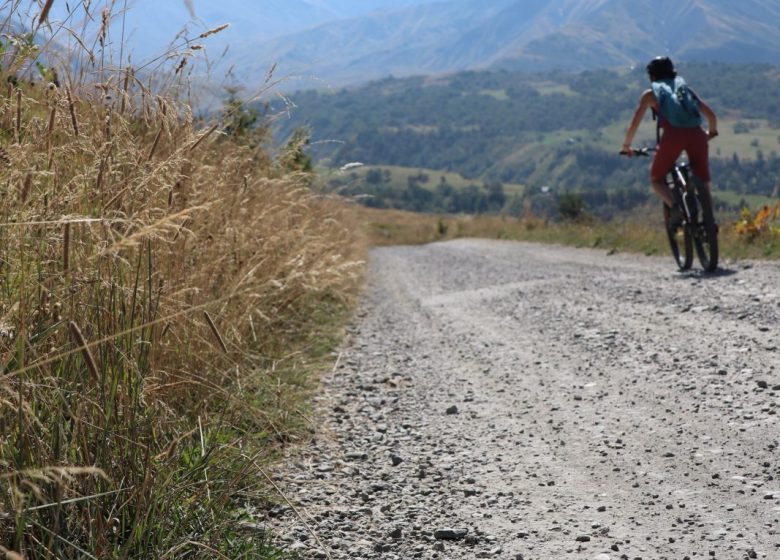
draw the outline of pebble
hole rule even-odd
[[[294,511],[285,505],[258,512],[257,521],[275,533],[274,543],[306,560],[329,557],[335,560],[467,560],[478,558],[525,560],[617,560],[691,558],[750,558],[748,543],[774,543],[778,513],[777,402],[776,350],[766,350],[770,336],[756,336],[755,325],[780,323],[780,306],[754,305],[744,292],[757,283],[740,271],[705,279],[696,273],[677,274],[666,261],[624,256],[605,265],[599,254],[546,247],[544,259],[527,261],[512,243],[499,244],[500,259],[465,240],[416,248],[385,248],[395,265],[373,258],[380,290],[368,289],[366,309],[350,332],[349,343],[319,402],[323,428],[283,467],[275,468],[274,479],[329,550],[321,549]],[[593,280],[582,254],[603,264],[610,273]],[[556,270],[548,254],[576,255]],[[757,548],[759,558],[771,559],[772,552]],[[479,248],[459,254],[460,244]],[[773,271],[768,289],[780,284]],[[774,270],[760,265],[750,275]],[[742,313],[750,314],[746,322],[735,320]]]
[[[462,528],[442,528],[434,530],[434,538],[437,540],[449,540],[451,541],[460,540],[465,539],[469,531],[468,529]]]

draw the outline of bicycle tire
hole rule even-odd
[[[706,185],[698,177],[692,176],[690,180],[694,188],[694,194],[700,211],[695,222],[691,225],[693,241],[699,260],[704,271],[711,272],[717,271],[719,254],[718,235],[718,229],[714,216],[711,195]]]
[[[693,261],[693,242],[689,227],[685,226],[682,230],[670,228],[668,222],[668,215],[664,214],[664,223],[672,255],[680,271],[686,271],[691,268]],[[679,234],[682,233],[682,243],[680,243]]]

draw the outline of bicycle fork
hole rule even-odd
[[[671,189],[673,194],[684,213],[686,224],[691,224],[694,218],[692,209],[689,205],[689,199],[687,189],[688,179],[687,174],[683,168],[675,166],[672,171],[672,179],[666,183]]]

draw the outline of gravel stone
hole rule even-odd
[[[452,541],[461,540],[467,537],[468,529],[462,528],[441,528],[434,531],[434,538],[437,540],[447,540]]]
[[[780,324],[780,267],[772,263],[724,263],[720,273],[676,272],[672,259],[523,243],[465,239],[416,247],[391,247],[372,250],[367,289],[335,368],[323,374],[322,390],[315,400],[317,430],[309,442],[289,454],[270,474],[297,511],[281,505],[258,511],[253,522],[272,530],[276,544],[305,560],[328,557],[338,560],[472,560],[478,557],[563,560],[723,558],[773,560],[780,549],[778,452],[780,444],[776,330],[758,327]],[[435,529],[469,528],[461,540],[436,540]],[[445,413],[455,403],[468,403],[457,419]],[[301,514],[323,545],[314,539],[297,514]]]

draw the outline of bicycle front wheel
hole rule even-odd
[[[690,229],[687,225],[681,228],[670,228],[669,221],[668,207],[664,206],[664,222],[671,251],[679,270],[684,271],[691,269],[693,258],[693,243]]]
[[[696,252],[702,267],[707,272],[713,272],[717,269],[719,253],[718,248],[718,227],[715,221],[710,191],[702,180],[694,176],[690,178],[694,188],[694,192],[699,211],[696,219],[691,226],[691,231]]]

